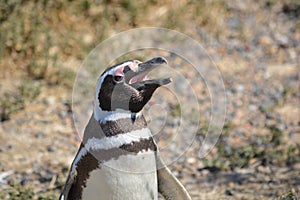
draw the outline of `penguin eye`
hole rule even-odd
[[[113,80],[116,82],[121,82],[123,80],[123,76],[119,76],[117,75],[113,77]]]

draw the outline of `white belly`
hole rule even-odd
[[[158,196],[156,168],[155,156],[153,151],[146,152],[141,152],[136,155],[127,155],[121,156],[116,160],[111,160],[102,164],[100,168],[91,172],[86,184],[86,188],[83,189],[82,199],[87,200],[120,200],[118,199],[127,200],[138,200],[157,199]]]

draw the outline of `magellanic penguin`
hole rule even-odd
[[[166,58],[161,57],[157,57],[145,62],[141,62],[137,60],[126,61],[108,68],[100,77],[97,84],[94,101],[94,108],[93,113],[85,129],[83,140],[76,156],[71,166],[68,178],[60,196],[60,200],[122,200],[137,200],[158,199],[158,192],[166,199],[182,200],[191,199],[187,191],[178,180],[163,163],[161,159],[156,145],[141,111],[144,106],[150,99],[155,90],[159,87],[171,82],[171,78],[149,80],[145,77],[149,72],[161,64],[167,64]]]

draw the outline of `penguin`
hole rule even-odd
[[[187,191],[179,181],[171,172],[164,163],[160,157],[158,148],[147,125],[146,121],[142,113],[143,106],[149,101],[156,89],[171,82],[171,78],[166,78],[149,80],[146,75],[157,67],[167,63],[166,59],[162,57],[156,57],[145,62],[134,60],[129,60],[115,65],[105,70],[99,78],[97,83],[94,100],[94,107],[92,115],[84,131],[82,142],[76,155],[71,165],[66,182],[59,199],[62,200],[116,200],[120,199],[137,200],[157,199],[162,196],[166,199],[179,200],[187,200],[191,198]]]

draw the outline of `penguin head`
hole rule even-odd
[[[167,64],[167,60],[162,57],[156,57],[152,59],[145,62],[143,62],[136,60],[129,60],[115,65],[105,70],[98,80],[96,91],[95,102],[95,106],[102,111],[114,111],[118,109],[129,111],[135,113],[141,111],[144,106],[150,99],[155,90],[159,87],[167,84],[171,82],[170,78],[159,79],[155,79],[151,80],[147,79],[147,74],[155,68],[163,64]]]

